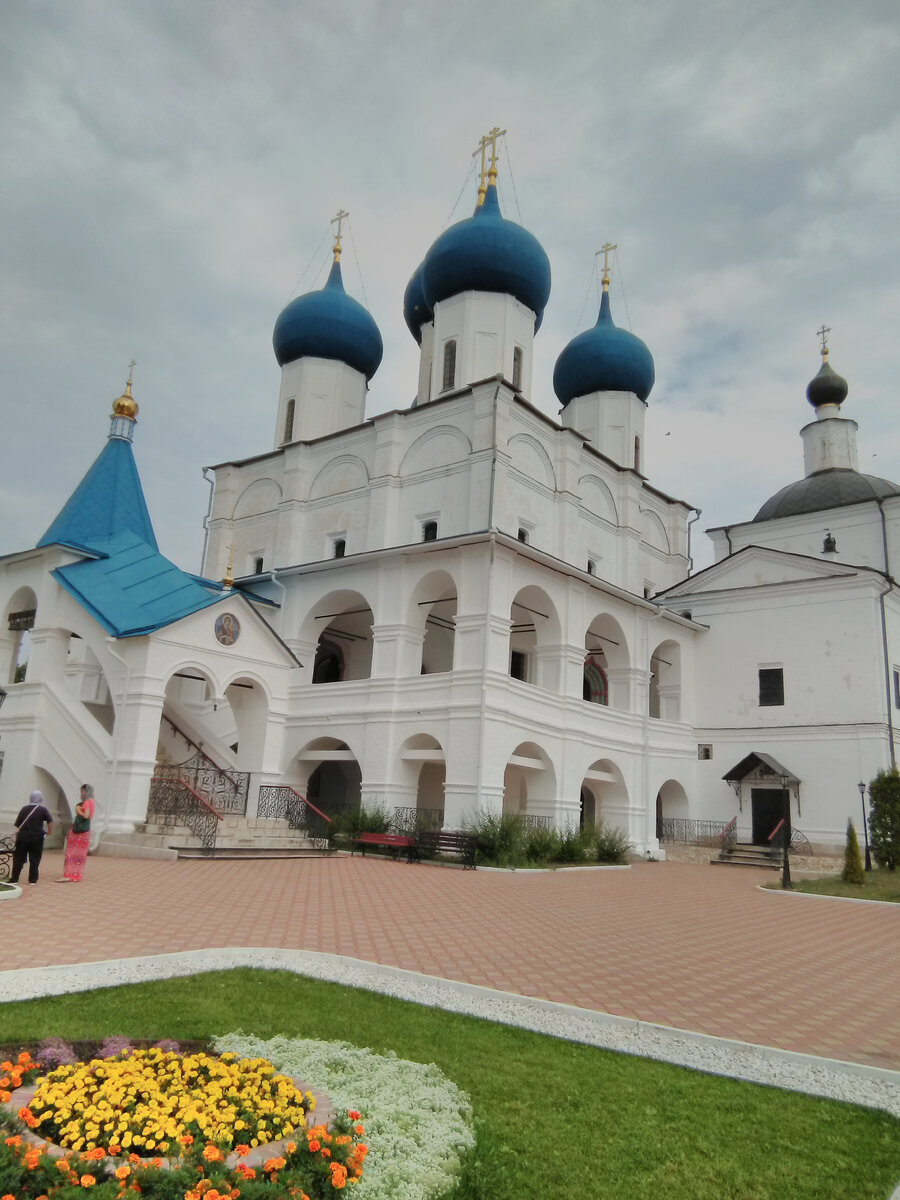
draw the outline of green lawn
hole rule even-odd
[[[838,875],[811,880],[794,881],[794,890],[806,893],[837,896],[881,901],[900,904],[900,870],[891,871],[874,868],[867,875],[865,883],[861,885],[845,884]],[[773,889],[781,886],[773,883]]]
[[[882,1113],[737,1082],[592,1048],[283,972],[243,969],[62,997],[0,1005],[0,1043],[31,1042],[52,1034],[74,1039],[119,1034],[135,1037],[193,1038],[239,1029],[262,1036],[283,1035],[344,1040],[418,1061],[434,1062],[471,1096],[476,1116],[476,1157],[453,1200],[569,1200],[572,1196],[590,1200],[777,1200],[883,1200],[900,1180],[900,1122]]]

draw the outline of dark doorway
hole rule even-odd
[[[752,840],[754,844],[768,846],[770,836],[784,815],[785,791],[779,788],[752,788],[751,792],[752,814]]]

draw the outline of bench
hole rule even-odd
[[[452,854],[459,857],[465,869],[475,869],[477,841],[475,835],[463,832],[443,830],[439,831],[421,831],[417,836],[416,850],[420,856],[429,856],[439,854]]]
[[[412,836],[387,833],[364,832],[352,840],[352,848],[351,853],[355,855],[355,847],[360,846],[364,857],[368,846],[391,848],[394,850],[394,857],[398,857],[400,850],[405,849],[407,853],[407,862],[414,862],[416,855],[416,840]]]

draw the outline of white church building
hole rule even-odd
[[[475,214],[439,235],[408,283],[403,316],[422,353],[413,405],[366,417],[367,388],[382,359],[382,338],[370,314],[343,290],[339,233],[327,285],[292,301],[275,322],[274,347],[282,374],[271,450],[216,465],[202,577],[183,573],[159,552],[131,447],[138,410],[129,385],[114,405],[109,437],[92,467],[36,546],[0,559],[0,822],[8,822],[35,787],[66,825],[83,781],[96,786],[101,840],[128,840],[173,799],[213,824],[226,814],[257,824],[289,815],[304,798],[327,816],[361,803],[397,811],[397,820],[460,829],[477,813],[514,811],[558,828],[593,819],[624,830],[638,854],[665,855],[665,839],[731,823],[741,841],[768,842],[789,793],[793,828],[823,851],[843,845],[848,816],[860,821],[860,783],[894,762],[894,723],[900,700],[900,598],[891,571],[900,558],[900,486],[858,472],[855,422],[841,415],[848,387],[825,360],[807,392],[815,415],[802,429],[804,477],[782,489],[745,523],[712,529],[715,565],[690,576],[690,505],[653,487],[642,447],[655,364],[644,342],[612,322],[607,272],[597,322],[563,349],[553,375],[560,420],[544,415],[548,381],[532,379],[532,349],[550,293],[550,263],[535,237],[500,213],[494,164],[484,171]]]

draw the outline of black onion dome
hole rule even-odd
[[[757,522],[815,512],[892,496],[900,495],[900,486],[881,478],[863,474],[848,468],[828,468],[786,486],[764,503],[752,521]]]
[[[807,399],[812,406],[817,409],[826,405],[832,405],[839,406],[847,396],[849,388],[846,380],[835,372],[826,359],[822,364],[817,374],[807,387]]]

